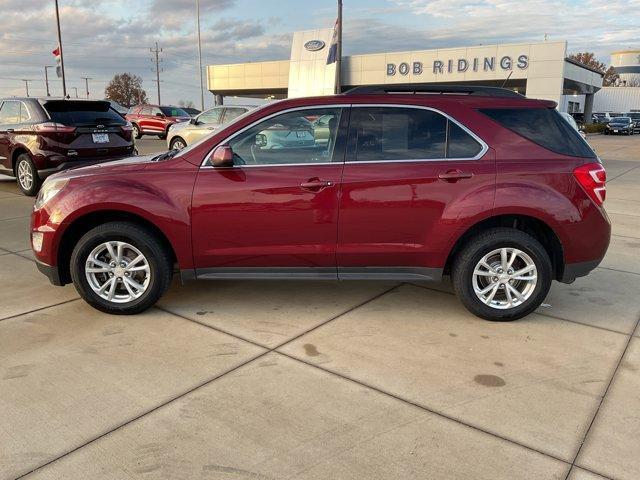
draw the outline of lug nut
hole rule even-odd
[[[123,260],[123,262],[121,262],[120,266],[123,268],[127,267],[126,266],[126,264]]]
[[[111,262],[110,265],[112,268],[116,267],[116,262]]]

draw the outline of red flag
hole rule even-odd
[[[53,55],[57,57],[61,56],[60,55],[60,50],[59,46],[54,50],[52,51]]]

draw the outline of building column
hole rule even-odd
[[[585,124],[591,124],[592,122],[593,105],[594,99],[594,94],[592,93],[585,94],[584,115],[584,120]]]
[[[222,106],[224,103],[223,96],[220,94],[214,94],[214,99],[216,107],[217,106]]]

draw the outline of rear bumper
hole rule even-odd
[[[576,278],[584,276],[588,274],[593,270],[600,264],[602,259],[599,260],[565,264],[563,274],[560,280],[563,283],[572,283]]]
[[[40,261],[36,259],[36,263],[38,270],[46,276],[49,280],[51,284],[58,286],[63,286],[64,284],[60,278],[59,270],[56,266],[52,266]]]

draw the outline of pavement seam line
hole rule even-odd
[[[63,305],[80,300],[80,296],[72,299],[57,303],[56,303],[35,309],[5,317],[0,318],[0,322],[8,320],[14,319],[21,316],[30,314],[51,308]]]
[[[567,465],[571,465],[570,462],[552,454],[533,447],[470,423],[465,422],[464,420],[453,417],[443,412],[431,408],[382,389],[381,388],[356,379],[346,375],[309,362],[285,352],[276,350],[275,353],[279,354],[285,357],[299,362],[303,364],[320,370],[324,372],[338,377],[344,380],[358,385],[384,395],[421,410],[480,432],[537,453],[544,456],[561,462]]]
[[[209,384],[270,353],[270,350],[265,350],[259,354],[251,357],[235,366],[228,369],[200,383],[177,395],[172,397],[144,412],[119,424],[112,428],[69,450],[46,462],[14,478],[14,480],[19,480],[39,470],[52,464],[114,432],[160,409]]]
[[[591,430],[613,383],[615,379],[633,338],[640,324],[640,315],[637,320],[634,328],[626,343],[625,347],[622,352],[604,392],[588,426],[571,464],[571,466],[564,480],[568,480],[570,474],[573,469]],[[582,468],[579,465],[578,468]]]
[[[630,274],[635,275],[640,275],[640,273],[623,270],[615,269],[614,268],[598,266],[598,267],[595,268],[603,269],[620,273]]]
[[[584,323],[569,319],[550,314],[537,311],[530,313],[554,319],[571,323],[576,325],[580,325],[585,327],[589,327],[613,333],[620,334],[625,336],[634,335],[616,330],[615,330],[600,326]],[[409,283],[407,284],[418,288],[422,288],[430,291],[437,292],[449,295],[455,296],[454,293],[435,289],[430,287],[413,283]],[[621,273],[632,273],[630,272],[625,272],[614,270]],[[603,267],[596,267],[599,268],[605,268]]]
[[[607,180],[607,183],[611,182],[629,173],[638,168],[640,168],[640,165],[636,166],[635,166],[624,172],[619,174],[616,176],[612,178]],[[606,170],[606,165],[605,168]]]
[[[344,311],[313,327],[283,343],[272,348],[263,346],[254,342],[243,339],[237,336],[220,330],[211,326],[157,307],[156,308],[170,315],[193,322],[216,331],[229,335],[239,340],[247,342],[264,349],[263,352],[250,358],[243,362],[179,394],[124,422],[119,424],[105,432],[64,453],[14,478],[14,480],[19,480],[63,458],[128,425],[193,392],[209,384],[270,353],[277,353],[276,348],[295,340],[304,335],[370,302],[375,300],[404,284],[400,283],[378,294],[355,306],[353,306]]]

